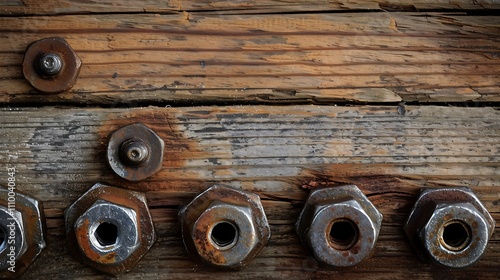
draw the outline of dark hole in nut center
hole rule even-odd
[[[7,232],[6,228],[2,225],[1,227],[0,225],[0,251],[3,251],[5,248],[7,244]]]
[[[102,247],[103,246],[108,246],[113,245],[116,243],[118,235],[118,228],[115,224],[108,222],[103,222],[99,224],[99,225],[96,229],[94,235],[96,239]]]
[[[229,249],[236,242],[238,231],[232,223],[228,222],[220,222],[214,226],[211,232],[210,237],[213,243],[214,243],[221,249]]]
[[[469,243],[471,239],[471,229],[467,224],[462,221],[458,220],[453,220],[446,223],[443,227],[442,234],[442,238],[443,244],[446,248],[452,251],[459,251],[464,249]]]
[[[359,230],[355,223],[348,219],[337,219],[339,220],[334,220],[331,224],[330,230],[328,236],[331,246],[336,249],[341,250],[347,250],[351,248],[358,240],[359,234]]]

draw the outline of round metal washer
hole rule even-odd
[[[80,71],[81,65],[81,61],[80,59],[65,40],[61,38],[47,38],[35,42],[28,46],[23,61],[23,72],[24,76],[30,83],[34,87],[41,92],[46,93],[57,93],[65,91],[71,88],[75,83]],[[39,59],[44,55],[49,53],[56,54],[62,58],[62,68],[56,76],[52,77],[43,76],[38,71],[37,66]]]

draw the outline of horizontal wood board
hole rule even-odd
[[[0,185],[7,183],[7,167],[15,167],[18,190],[30,194],[43,202],[48,230],[47,248],[25,275],[23,279],[98,279],[106,277],[74,260],[65,247],[63,210],[96,182],[146,192],[159,240],[134,270],[119,279],[177,279],[214,277],[228,279],[299,279],[328,278],[401,279],[409,276],[430,279],[495,279],[500,272],[500,179],[500,112],[493,108],[466,108],[423,106],[352,106],[234,106],[222,107],[103,109],[83,109],[50,107],[36,108],[2,108],[0,115]],[[226,272],[206,267],[191,260],[183,248],[177,218],[178,207],[187,203],[197,194],[215,183],[256,192],[261,198],[271,226],[272,239],[246,270]],[[402,226],[422,187],[442,187],[467,186],[472,188],[496,220],[497,226],[484,257],[471,268],[452,270],[421,263],[403,235]],[[356,183],[385,216],[374,257],[361,265],[347,269],[329,269],[319,266],[310,256],[295,234],[294,224],[310,188]],[[162,170],[145,182],[129,183],[114,175],[106,164],[105,151],[108,134],[121,126],[141,121],[158,133],[166,145]]]
[[[461,12],[375,12],[353,13],[244,14],[234,15],[197,12],[179,12],[172,14],[104,14],[14,17],[0,17],[0,102],[14,104],[97,104],[101,105],[162,103],[185,104],[313,103],[317,104],[350,103],[387,103],[410,102],[429,103],[470,102],[487,103],[500,101],[500,23],[498,15]],[[78,81],[70,91],[59,94],[39,94],[23,77],[21,66],[26,47],[33,41],[54,36],[65,38],[81,58],[83,63]]]

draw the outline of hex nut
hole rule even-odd
[[[424,189],[417,200],[406,222],[404,229],[409,240],[422,260],[429,261],[448,267],[459,268],[470,266],[482,257],[495,226],[495,221],[476,195],[468,188],[445,188],[441,189]]]
[[[183,238],[186,249],[191,255],[208,264],[216,267],[237,269],[243,267],[249,263],[267,243],[270,238],[270,228],[265,213],[258,195],[244,191],[221,186],[212,186],[196,197],[185,207],[179,213]]]
[[[107,159],[110,166],[117,175],[129,181],[137,181],[145,179],[153,175],[161,169],[163,158],[164,142],[157,134],[142,123],[137,123],[125,126],[111,133],[107,149]]]
[[[108,186],[97,183],[70,206],[65,211],[65,224],[69,247],[70,251],[84,263],[96,269],[115,276],[131,270],[153,245],[157,238],[152,219],[147,204],[145,194]]]
[[[26,271],[46,246],[45,239],[45,232],[43,210],[41,205],[37,200],[18,192],[1,187],[0,190],[0,229],[3,237],[0,243],[0,278],[17,278]],[[8,269],[14,264],[14,272]],[[9,238],[12,237],[12,242]]]
[[[0,246],[0,267],[5,268],[9,267],[8,260],[9,262],[9,256],[6,254],[11,253],[8,251],[14,251],[14,256],[21,256],[26,251],[27,247],[27,242],[25,242],[26,236],[22,214],[18,211],[14,209],[10,209],[4,206],[0,206],[0,230],[2,234],[2,238]],[[13,246],[14,250],[9,250],[8,237],[13,236],[13,243],[21,246]]]
[[[137,218],[137,214],[133,209],[99,199],[76,220],[74,227],[77,237],[78,244],[85,254],[90,255],[97,252],[101,258],[96,258],[95,261],[104,264],[109,263],[109,252],[113,253],[115,263],[119,263],[127,259],[135,250],[140,245],[139,240],[139,227]],[[89,238],[79,238],[87,234]],[[118,239],[118,232],[121,233]]]
[[[81,65],[81,60],[68,43],[62,38],[55,37],[42,39],[29,45],[25,53],[23,61],[23,74],[27,81],[36,89],[43,93],[58,93],[69,90],[75,83],[80,71]]]
[[[338,267],[345,267],[357,265],[373,254],[380,230],[383,216],[361,191],[356,185],[347,185],[336,187],[317,189],[311,192],[296,224],[296,230],[302,240],[308,247],[317,261],[329,266]]]

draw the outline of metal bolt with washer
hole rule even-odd
[[[109,165],[116,174],[125,179],[131,181],[137,181],[145,179],[153,175],[161,169],[163,159],[164,141],[153,131],[142,123],[137,123],[125,126],[111,133],[108,144],[107,153],[107,157]]]
[[[46,93],[59,93],[70,89],[75,84],[81,68],[81,60],[68,43],[62,38],[55,37],[42,39],[29,45],[25,53],[23,61],[23,74],[27,81],[35,88],[41,92]]]

